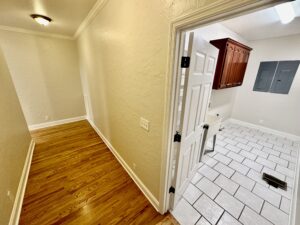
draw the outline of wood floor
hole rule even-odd
[[[25,225],[34,224],[42,225],[47,224],[74,224],[78,225],[91,224],[99,224],[103,225],[116,224],[140,224],[144,225],[153,224],[174,224],[163,216],[157,213],[112,154],[87,121],[81,121],[68,124],[40,130],[33,132],[32,135],[36,143],[36,147],[34,153],[20,219],[20,223]]]

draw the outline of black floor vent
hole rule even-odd
[[[280,188],[284,190],[287,190],[287,183],[271,175],[264,173],[263,174],[262,179],[264,180],[270,185],[276,188]]]

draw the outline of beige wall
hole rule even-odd
[[[0,50],[0,224],[8,224],[13,205],[20,179],[22,171],[31,139],[16,93],[1,49]],[[11,199],[6,195],[9,190],[11,193]]]
[[[300,59],[300,35],[283,37],[250,42],[250,45],[253,49],[250,56],[243,84],[238,90],[233,112],[232,117],[243,121],[259,125],[300,136],[300,106],[299,102],[300,92],[300,69],[299,67],[294,80],[292,86],[288,95],[252,91],[254,85],[260,62],[263,61],[298,60]]]
[[[159,196],[160,177],[163,134],[164,110],[167,104],[165,97],[168,64],[167,59],[169,51],[170,27],[172,21],[180,16],[191,14],[198,8],[219,2],[224,3],[223,9],[231,5],[244,5],[250,2],[260,2],[253,0],[226,1],[186,0],[131,0],[125,1],[109,0],[90,24],[78,38],[81,73],[86,84],[86,94],[90,100],[87,104],[92,110],[87,112],[96,125],[145,185],[158,200]],[[146,132],[139,127],[140,116],[150,120],[150,131]],[[134,170],[133,163],[137,164]]]
[[[81,83],[80,78],[79,71],[77,50],[75,41],[63,39],[38,36],[34,35],[0,30],[0,43],[3,49],[11,75],[27,121],[28,125],[33,125],[42,123],[85,115]]]

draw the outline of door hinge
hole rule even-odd
[[[190,57],[186,57],[184,55],[181,59],[181,68],[189,68],[190,64]]]
[[[169,193],[173,193],[174,194],[175,193],[175,189],[172,185],[169,189]]]
[[[174,136],[174,142],[181,142],[181,134],[177,131],[175,135]]]

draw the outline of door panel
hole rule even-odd
[[[178,154],[177,165],[175,179],[175,192],[173,204],[173,208],[175,206],[185,190],[190,180],[194,174],[199,164],[201,157],[201,153],[203,126],[210,98],[212,88],[212,84],[218,55],[218,49],[213,46],[208,42],[202,39],[200,35],[195,35],[191,32],[188,54],[191,58],[190,67],[186,72],[185,85],[182,103],[182,112],[180,124],[180,129],[182,136]]]

